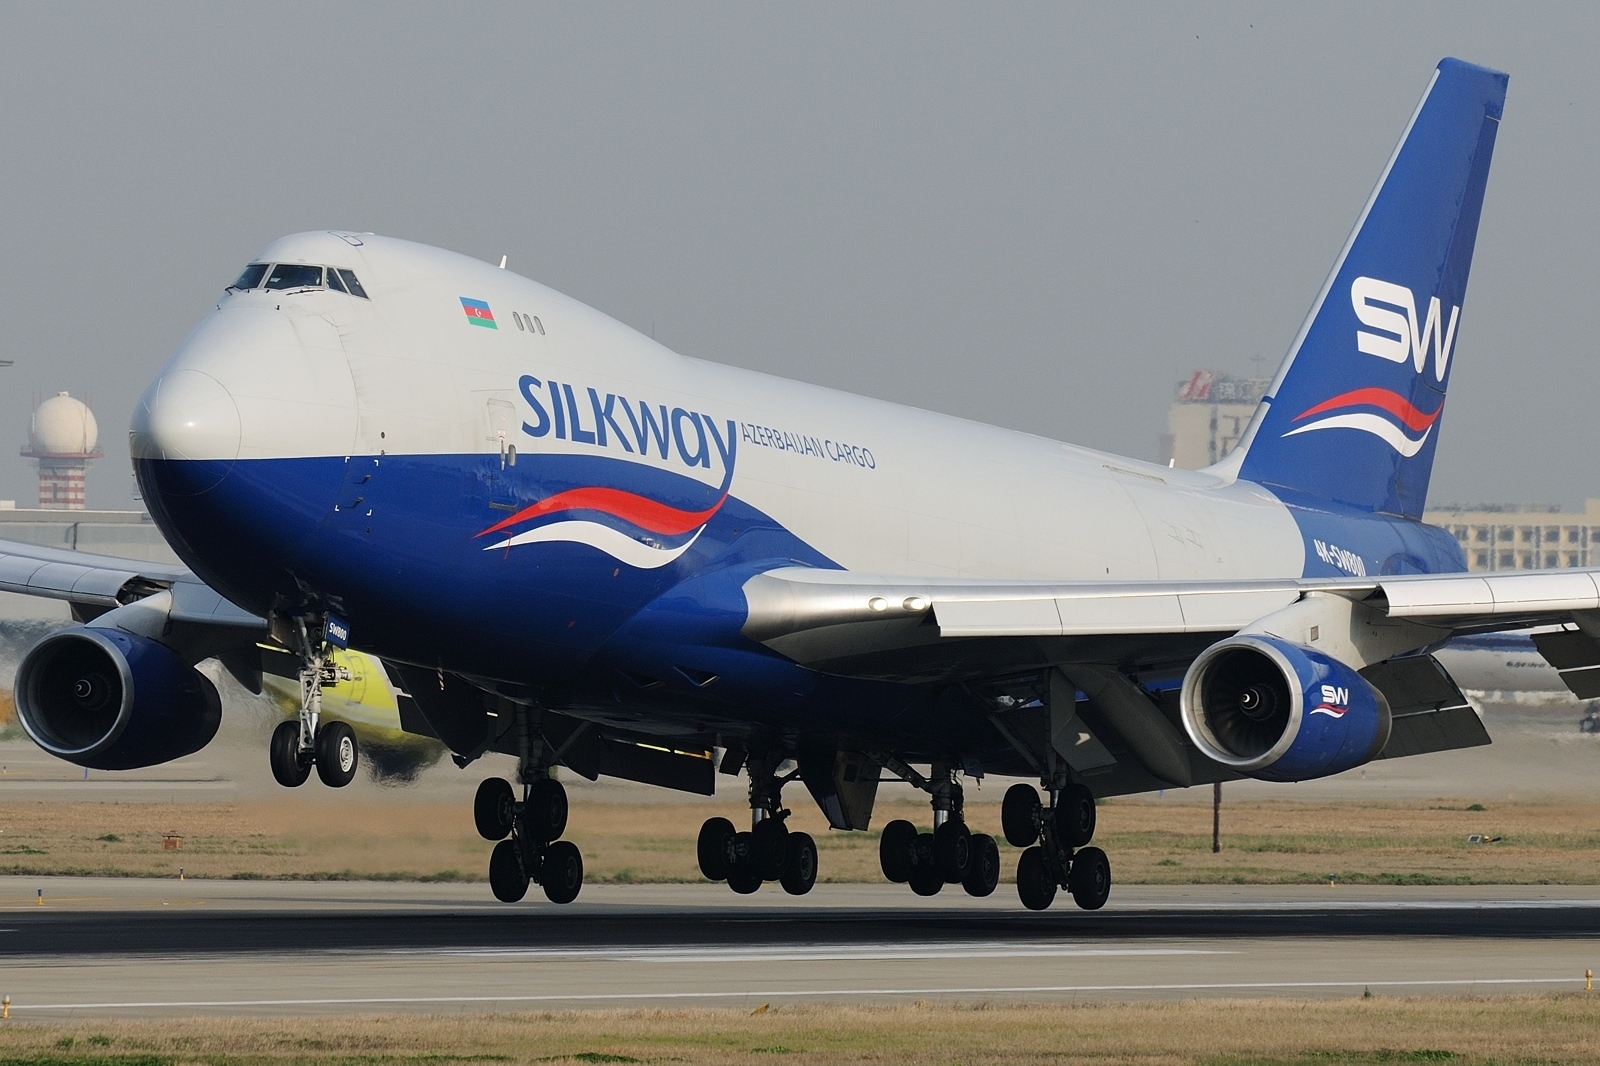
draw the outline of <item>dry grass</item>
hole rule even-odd
[[[782,1006],[754,1014],[728,1010],[572,1012],[335,1018],[9,1023],[0,1025],[0,1062],[67,1066],[211,1063],[391,1064],[469,1062],[540,1063],[620,1062],[732,1064],[781,1063],[1121,1064],[1223,1066],[1294,1064],[1325,1066],[1364,1063],[1592,1063],[1600,1060],[1600,993],[1524,997],[1216,1001],[1034,1006],[959,1006],[925,1003],[888,1007]]]
[[[1600,806],[1578,802],[1498,804],[1476,811],[1460,800],[1380,804],[1256,801],[1225,804],[1222,854],[1210,854],[1210,806],[1185,800],[1112,800],[1101,807],[1097,843],[1111,854],[1119,883],[1307,883],[1333,876],[1350,883],[1593,883],[1600,871]],[[194,877],[457,879],[478,881],[484,874],[490,845],[476,837],[466,805],[391,801],[316,802],[285,798],[227,803],[0,802],[0,873],[170,876],[182,865]],[[685,882],[698,880],[693,845],[701,820],[716,812],[740,821],[747,816],[736,800],[701,803],[574,803],[568,835],[582,846],[591,882]],[[815,808],[796,799],[791,825],[811,831],[819,844],[823,881],[877,882],[877,833],[829,833]],[[880,803],[874,825],[902,816],[927,824],[924,804]],[[998,807],[987,801],[967,806],[972,825],[997,833]],[[162,850],[162,835],[169,831],[183,834],[181,851]],[[1468,844],[1469,833],[1501,838],[1496,843]],[[1015,851],[1002,844],[1008,871]]]

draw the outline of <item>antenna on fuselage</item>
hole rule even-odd
[[[506,269],[508,256],[503,254],[500,263],[499,268],[503,270]]]

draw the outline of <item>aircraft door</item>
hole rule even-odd
[[[487,484],[489,504],[492,509],[510,511],[515,509],[516,503],[513,487],[517,455],[514,433],[517,422],[515,407],[510,400],[500,397],[492,397],[487,400],[485,410],[487,433],[485,441],[489,454],[498,458],[488,463]]]

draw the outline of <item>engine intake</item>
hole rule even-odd
[[[1269,637],[1237,636],[1207,648],[1188,669],[1181,692],[1182,721],[1191,740],[1210,758],[1250,777],[1278,781],[1295,781],[1329,776],[1364,764],[1379,755],[1389,738],[1392,712],[1384,696],[1349,666],[1309,648]]]
[[[19,666],[14,690],[18,717],[29,736],[47,752],[83,767],[112,770],[139,768],[169,761],[200,750],[215,736],[221,720],[221,701],[212,683],[162,643],[109,628],[79,627],[49,635],[30,649]]]

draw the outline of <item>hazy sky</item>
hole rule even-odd
[[[406,4],[19,4],[0,7],[0,355],[18,363],[0,372],[0,496],[34,499],[35,479],[20,451],[32,402],[63,388],[92,401],[107,455],[89,477],[91,507],[132,503],[125,431],[135,398],[164,358],[255,251],[280,234],[323,227],[379,231],[498,261],[589,303],[683,352],[1154,459],[1173,382],[1200,366],[1268,373],[1279,361],[1440,56],[1455,55],[1511,72],[1431,499],[1573,502],[1598,494],[1595,254],[1600,245],[1600,15],[1589,5],[974,5]]]

